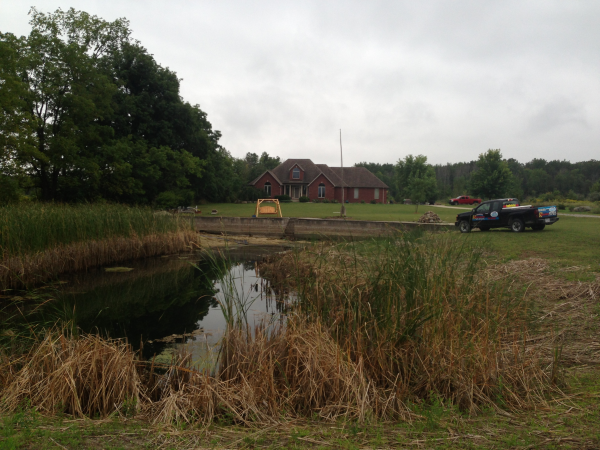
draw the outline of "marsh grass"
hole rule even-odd
[[[151,209],[109,204],[78,205],[45,204],[33,203],[0,207],[0,289],[23,286],[30,286],[47,280],[61,273],[86,269],[92,267],[140,257],[152,256],[180,251],[190,246],[196,236],[189,218],[180,218],[165,214],[156,214]]]
[[[79,416],[132,412],[143,415],[154,423],[273,425],[292,419],[313,418],[373,423],[379,420],[412,420],[421,417],[415,405],[449,405],[471,414],[491,409],[505,413],[545,405],[549,394],[557,392],[555,364],[542,364],[539,347],[530,344],[528,306],[517,296],[509,295],[505,285],[494,282],[481,264],[481,249],[439,236],[400,234],[391,239],[352,243],[321,243],[265,261],[258,269],[274,286],[296,291],[295,305],[282,326],[274,328],[268,323],[250,324],[234,305],[246,297],[233,298],[217,371],[193,370],[190,355],[182,352],[168,365],[137,359],[131,348],[122,343],[84,335],[75,340],[58,331],[50,332],[32,351],[19,357],[2,354],[0,408],[12,412],[27,398],[40,412],[63,411]]]
[[[520,298],[507,295],[503,284],[490,282],[482,273],[482,248],[455,241],[444,235],[400,234],[391,239],[332,245],[316,244],[311,251],[290,253],[285,258],[266,263],[261,272],[275,282],[290,284],[299,294],[298,315],[320,324],[342,350],[347,360],[358,366],[368,381],[385,401],[373,401],[370,408],[375,416],[384,417],[399,412],[406,401],[427,400],[433,395],[457,405],[463,410],[474,412],[485,406],[504,408],[524,408],[544,399],[546,389],[551,389],[551,374],[544,370],[526,344],[528,333],[528,307]]]

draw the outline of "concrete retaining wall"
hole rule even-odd
[[[373,221],[344,220],[338,219],[282,218],[253,218],[231,217],[195,217],[195,226],[197,231],[235,235],[267,236],[281,238],[286,237],[294,239],[312,239],[322,237],[361,238],[377,237],[389,234],[396,230],[403,230],[412,229],[417,227],[432,231],[439,231],[454,228],[454,224],[423,224],[412,222]]]

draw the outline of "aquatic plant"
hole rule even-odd
[[[0,207],[0,289],[42,282],[60,273],[79,270],[129,259],[177,252],[190,246],[195,237],[190,218],[180,218],[167,214],[155,214],[151,209],[110,204],[99,204],[69,205],[32,203]]]
[[[472,413],[484,408],[519,410],[546,402],[547,394],[554,391],[557,362],[541,359],[541,348],[528,339],[528,306],[483,270],[481,249],[448,240],[444,235],[400,234],[391,239],[346,243],[317,243],[309,248],[274,257],[259,266],[260,274],[275,284],[296,289],[296,304],[283,326],[273,327],[268,323],[250,325],[244,315],[246,297],[229,290],[223,303],[229,326],[223,339],[218,370],[194,370],[190,354],[175,355],[171,364],[136,360],[131,349],[124,351],[121,366],[104,345],[123,350],[120,343],[84,337],[81,349],[94,348],[95,356],[79,349],[76,339],[48,337],[39,349],[19,358],[0,355],[0,407],[12,411],[24,398],[33,398],[32,406],[48,411],[51,404],[77,416],[128,410],[134,397],[137,412],[157,423],[183,422],[208,424],[216,420],[243,424],[279,422],[282,418],[319,417],[329,420],[341,418],[356,420],[415,418],[409,404],[440,400]],[[83,399],[96,399],[107,391],[114,406],[88,402],[77,408],[73,406],[74,392]],[[69,386],[57,386],[53,381],[66,372],[72,381]],[[116,391],[109,383],[120,378],[127,389]],[[90,368],[90,360],[97,363],[91,375],[78,367]],[[56,393],[43,392],[43,386],[55,386]],[[78,392],[89,384],[94,390]]]

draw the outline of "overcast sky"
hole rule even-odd
[[[339,166],[339,128],[343,136],[344,166],[362,161],[393,163],[409,154],[425,154],[433,164],[473,160],[488,148],[500,148],[505,158],[515,158],[525,163],[533,158],[579,160],[600,159],[600,2],[591,0],[489,1],[378,1],[276,0],[272,1],[88,0],[0,0],[0,31],[28,35],[28,9],[33,5],[43,12],[74,7],[110,21],[122,16],[128,18],[134,35],[160,63],[182,77],[181,92],[184,100],[200,105],[215,128],[223,132],[222,144],[236,157],[264,151],[282,158],[310,158],[315,162]]]

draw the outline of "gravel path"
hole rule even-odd
[[[575,214],[569,214],[559,213],[559,218],[560,216],[579,217],[598,218],[600,218],[600,215],[593,215]]]
[[[600,215],[575,214],[570,214],[560,213],[559,211],[559,217],[561,216],[578,217],[595,218],[599,218],[600,220]],[[438,205],[427,205],[432,207],[441,208],[446,208],[464,210],[469,210],[473,208],[467,208],[454,206]]]

